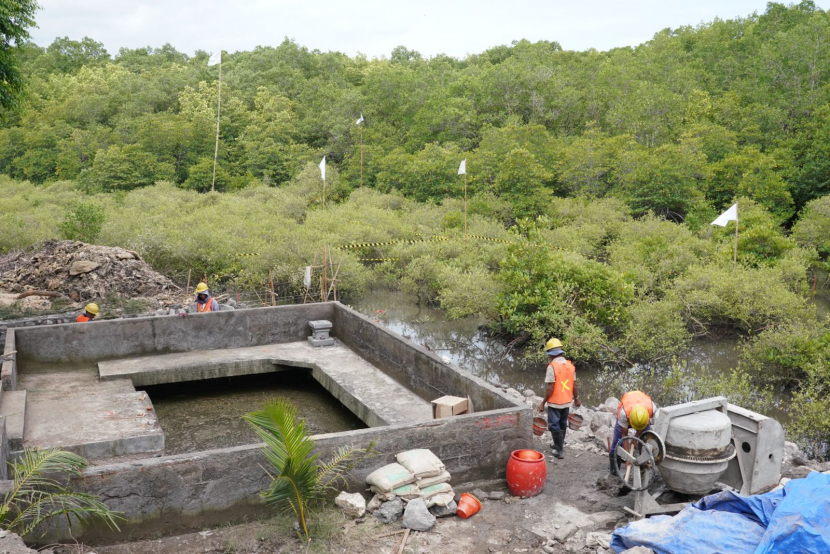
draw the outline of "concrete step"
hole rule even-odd
[[[10,452],[22,451],[25,422],[25,415],[27,399],[27,390],[22,390],[12,391],[4,390],[0,402],[0,412],[6,419],[6,430]]]

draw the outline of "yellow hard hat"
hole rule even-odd
[[[99,313],[99,308],[97,304],[95,303],[90,303],[85,306],[85,311],[90,313],[94,315],[98,315]]]
[[[203,293],[208,291],[208,287],[206,283],[202,282],[198,283],[194,291],[198,294]]]
[[[639,405],[632,408],[632,409],[629,415],[629,422],[634,429],[638,431],[645,429],[648,424],[650,419],[648,411],[645,407]]]
[[[545,346],[545,350],[549,350],[555,348],[561,348],[562,344],[560,340],[556,338],[550,338],[547,342]]]

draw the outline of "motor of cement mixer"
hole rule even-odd
[[[659,471],[667,487],[673,491],[694,495],[703,495],[712,491],[720,483],[733,488],[742,494],[752,494],[768,491],[779,482],[784,440],[783,428],[774,420],[728,403],[725,397],[718,397],[662,408],[655,414],[653,428],[642,433],[640,438],[624,437],[617,446],[618,475],[635,494],[635,515],[642,517],[653,514],[678,512],[685,504],[659,505],[648,492],[654,469]]]

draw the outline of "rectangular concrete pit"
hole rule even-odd
[[[430,448],[444,461],[455,485],[475,480],[503,477],[511,450],[532,446],[530,408],[509,399],[498,390],[470,374],[448,365],[430,352],[398,336],[337,302],[194,315],[184,319],[173,316],[64,325],[16,330],[19,372],[25,376],[27,363],[41,367],[50,363],[100,364],[102,378],[177,379],[190,372],[197,377],[221,370],[195,355],[208,353],[212,359],[239,356],[243,349],[269,350],[267,362],[250,355],[243,364],[231,363],[234,372],[284,365],[309,368],[321,383],[367,423],[378,427],[316,436],[317,450],[324,457],[341,445],[366,446],[373,441],[381,454],[356,468],[350,479],[353,490],[362,490],[367,473],[391,461],[398,452],[413,448]],[[98,496],[129,518],[119,537],[177,532],[269,512],[258,496],[267,483],[260,445],[254,445],[100,465],[88,469],[72,485]],[[429,400],[446,395],[470,397],[476,413],[432,421]],[[332,320],[334,347],[312,348],[307,342],[310,320]],[[147,372],[135,371],[134,357],[155,357]],[[182,353],[180,369],[174,363],[159,371],[173,353]],[[98,526],[75,537],[91,538],[106,531]],[[120,358],[123,365],[99,363]],[[69,537],[59,532],[48,539]]]

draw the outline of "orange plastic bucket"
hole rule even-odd
[[[544,418],[540,417],[534,417],[533,422],[533,432],[535,436],[540,436],[544,434],[547,429],[547,422]]]
[[[463,493],[460,497],[457,509],[456,514],[463,519],[466,519],[479,512],[481,508],[481,503],[476,497],[469,493]]]
[[[583,416],[578,414],[570,413],[568,419],[568,425],[570,429],[575,431],[579,430],[584,420]]]

